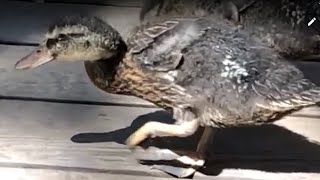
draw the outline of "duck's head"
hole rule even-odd
[[[20,70],[33,68],[52,61],[87,61],[108,60],[126,50],[125,45],[119,33],[110,26],[101,20],[95,17],[69,17],[49,28],[49,29],[42,44],[29,54],[21,59],[16,63],[15,68]]]

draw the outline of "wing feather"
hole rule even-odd
[[[157,71],[168,71],[175,70],[182,60],[183,56],[182,50],[189,45],[195,40],[205,33],[206,26],[199,26],[198,18],[183,18],[177,19],[163,21],[159,23],[152,24],[145,27],[140,28],[137,32],[128,39],[128,44],[132,54],[136,54],[135,59],[139,61],[140,64],[149,69]]]

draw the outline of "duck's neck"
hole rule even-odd
[[[126,94],[128,93],[123,90],[126,88],[122,88],[119,86],[123,86],[122,82],[117,82],[119,81],[117,77],[117,72],[119,69],[122,61],[124,57],[127,50],[127,48],[124,42],[123,43],[119,48],[119,54],[109,59],[104,60],[92,61],[85,61],[85,68],[90,80],[91,80],[94,85],[100,89],[106,92],[114,94]]]

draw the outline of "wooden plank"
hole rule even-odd
[[[17,60],[30,52],[35,47],[17,46],[12,46],[0,45],[0,96],[17,96],[39,98],[65,99],[69,100],[88,101],[119,103],[142,105],[152,105],[152,104],[138,98],[128,96],[112,95],[100,90],[93,85],[89,79],[86,73],[82,62],[71,63],[59,62],[48,64],[30,71],[18,71],[14,70],[14,65]]]
[[[132,180],[150,180],[151,177],[145,176],[141,176],[121,174],[122,175],[116,174],[97,173],[83,172],[78,172],[59,170],[38,169],[34,169],[12,168],[0,168],[0,173],[1,177],[7,177],[4,179],[9,180],[47,180],[45,179],[52,180],[107,180],[111,179]],[[152,177],[152,179],[157,180],[161,180],[172,179],[174,178],[167,178],[169,177],[164,178],[158,177]],[[228,180],[230,179],[226,179],[224,180]]]
[[[78,171],[89,171],[93,173],[99,172],[109,174],[122,174],[159,177],[165,174],[137,163],[134,158],[138,155],[130,152],[123,144],[125,140],[134,130],[150,120],[172,122],[169,116],[154,109],[105,106],[58,104],[41,102],[11,101],[1,100],[0,105],[0,126],[0,167],[6,167],[10,164],[14,167],[22,165],[32,169],[36,168],[41,169],[57,167],[61,169],[78,169]],[[320,158],[320,146],[307,140],[311,139],[320,142],[316,137],[304,137],[284,128],[273,125],[259,127],[237,128],[219,130],[211,149],[212,157],[208,159],[207,167],[200,173],[215,177],[239,177],[256,179],[257,175],[266,175],[273,178],[278,177],[294,178],[301,177],[319,177]],[[284,127],[298,121],[302,121],[315,127],[311,129],[307,126],[294,126],[294,131],[303,132],[314,131],[306,135],[319,135],[320,120],[312,117],[312,113],[320,112],[311,107],[304,112],[300,112],[294,115],[303,113],[305,117],[285,122]],[[164,138],[148,142],[152,145],[162,145],[162,147],[178,150],[184,150],[193,147],[197,141],[192,138]],[[160,152],[154,151],[144,153],[145,157],[140,159],[156,160]],[[70,139],[76,142],[92,142],[90,143],[72,143]],[[204,176],[197,173],[197,177]]]
[[[287,117],[285,117],[280,121],[275,122],[276,125],[283,127],[290,130],[295,133],[299,134],[305,137],[307,137],[308,140],[312,142],[320,143],[320,131],[319,133],[320,125],[320,115],[319,108],[305,108],[300,111],[293,114]]]
[[[81,172],[77,172],[65,170],[35,169],[10,168],[0,168],[0,173],[1,177],[6,177],[6,180],[42,180],[46,179],[55,180],[98,180],[119,179],[124,180],[150,180],[151,177],[145,176],[141,176],[122,174],[111,174],[101,173]],[[208,177],[197,177],[193,179],[200,180],[207,180],[211,179],[218,180],[253,180],[253,179],[233,177],[216,177],[212,178]],[[177,178],[163,177],[153,177],[152,176],[152,180],[162,180],[175,179]]]
[[[129,134],[122,129],[130,125],[132,120],[141,114],[155,111],[138,108],[116,107],[110,106],[106,107],[100,106],[80,105],[60,104],[36,102],[1,101],[0,109],[1,114],[7,112],[0,120],[1,127],[0,132],[1,145],[0,152],[0,163],[11,163],[55,166],[68,167],[87,168],[92,171],[101,171],[107,173],[122,173],[132,175],[159,176],[159,173],[145,166],[141,166],[130,156],[130,152],[124,145],[120,145]],[[71,136],[81,132],[110,132],[110,143],[88,144],[77,144],[70,141]],[[114,133],[111,131],[119,131]]]
[[[114,27],[126,38],[128,34],[134,26],[138,24],[138,14],[139,8],[133,8],[104,6],[86,5],[45,3],[35,3],[10,1],[8,2],[2,2],[0,9],[0,20],[1,24],[0,35],[0,41],[6,41],[28,43],[37,43],[41,42],[44,34],[50,24],[58,19],[67,15],[82,14],[86,14],[100,17],[101,18],[109,23]]]

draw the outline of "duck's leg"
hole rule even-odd
[[[205,128],[199,142],[197,146],[197,153],[201,154],[205,157],[202,158],[206,158],[208,152],[208,148],[209,148],[214,138],[214,136],[216,132],[216,130],[214,128],[210,127],[205,127]]]
[[[195,133],[199,126],[199,120],[193,117],[193,119],[191,114],[187,113],[180,109],[174,109],[173,118],[177,120],[177,124],[166,124],[158,122],[149,122],[147,123],[136,131],[126,140],[126,144],[131,148],[137,145],[144,140],[149,137],[162,137],[169,136],[182,137],[186,137],[191,135]],[[186,153],[186,155],[181,156],[174,160],[181,162],[180,163],[188,167],[179,167],[167,165],[154,165],[152,169],[157,169],[176,176],[176,177],[183,178],[191,176],[200,168],[204,165],[205,161],[206,154],[207,148],[213,137],[213,132],[214,132],[212,128],[206,127],[203,133],[197,146],[197,153],[191,153]],[[193,154],[195,154],[196,158],[194,158]]]
[[[197,146],[196,152],[195,154],[191,154],[186,156],[181,156],[183,157],[176,159],[183,163],[191,166],[196,170],[202,167],[204,164],[208,154],[208,149],[213,140],[215,133],[215,129],[214,129],[211,127],[205,127],[201,137]]]
[[[199,120],[197,119],[193,119],[191,120],[185,121],[179,124],[167,124],[159,122],[148,122],[145,124],[131,135],[129,137],[126,141],[126,144],[131,148],[135,147],[136,146],[143,141],[149,137],[153,138],[156,137],[185,137],[190,136],[195,133],[199,126]]]
[[[213,140],[215,133],[216,132],[214,128],[210,127],[205,127],[205,128],[197,146],[197,149],[195,154],[187,154],[176,159],[178,161],[186,165],[190,167],[184,167],[186,168],[181,167],[177,167],[166,165],[154,165],[153,168],[159,170],[163,171],[170,174],[177,176],[175,177],[184,178],[189,177],[196,173],[200,168],[204,166],[208,153],[208,149]]]

